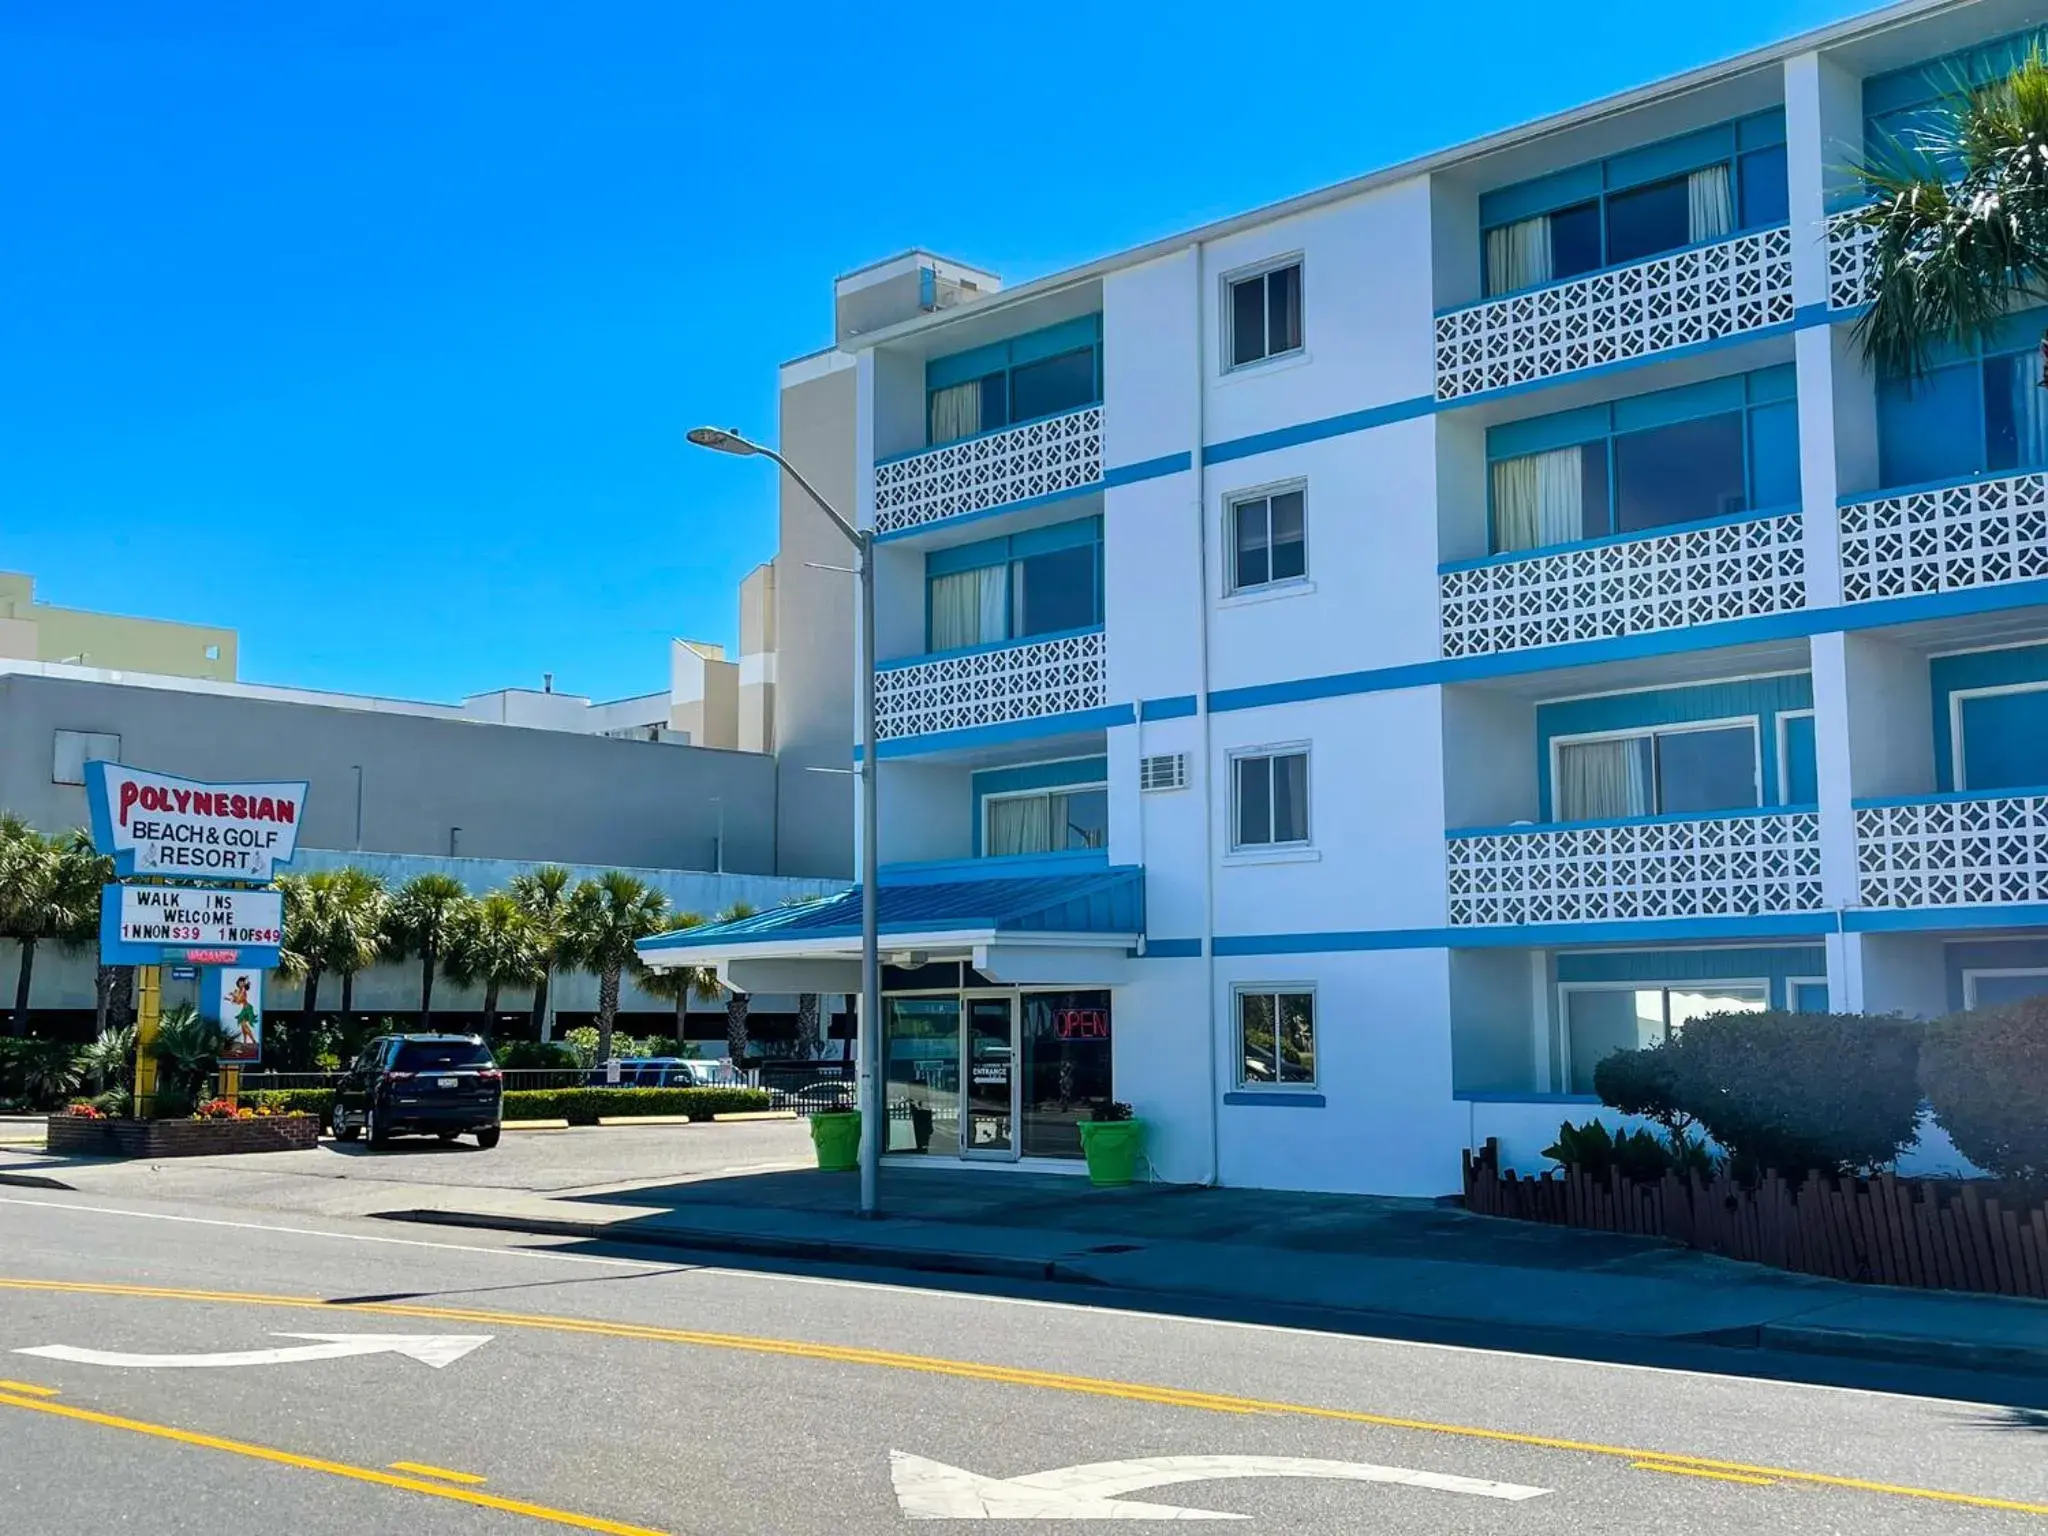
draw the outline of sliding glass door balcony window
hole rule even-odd
[[[1797,413],[1790,365],[1489,429],[1492,551],[1506,554],[1611,535],[1635,534],[1764,508],[1796,506],[1800,499]]]
[[[1990,474],[2048,468],[2048,390],[2041,387],[2042,363],[2037,344],[2043,314],[2037,310],[2025,318],[2034,334],[2023,347],[2013,347],[2012,326],[2002,327],[1998,343],[2008,350],[1934,368],[1918,380],[1888,379],[1879,382],[1880,479],[1885,486],[1909,486]]]
[[[941,653],[1085,629],[1103,623],[1102,551],[1099,519],[1090,518],[1018,535],[935,552],[927,556],[927,643],[929,652]]]
[[[1758,735],[1753,721],[1735,725],[1702,725],[1553,743],[1555,753],[1553,778],[1556,819],[1565,823],[1724,811],[1761,805]]]
[[[1489,297],[1518,291],[1785,222],[1789,214],[1782,113],[1775,111],[1489,193],[1481,201],[1484,294]]]
[[[1768,1005],[1769,985],[1761,982],[1689,982],[1666,986],[1567,985],[1561,989],[1563,1075],[1567,1092],[1586,1096],[1595,1092],[1594,1073],[1599,1062],[1619,1051],[1648,1048],[1665,1042],[1694,1020],[1718,1013],[1765,1011]]]
[[[926,363],[928,445],[934,446],[1061,414],[1100,402],[1100,316],[1087,316],[1003,342]]]
[[[1107,847],[1107,795],[1105,786],[1079,786],[1040,792],[993,795],[984,798],[984,849],[987,856],[999,857],[1101,849]]]

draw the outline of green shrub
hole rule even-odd
[[[1935,1118],[1968,1160],[1996,1176],[2032,1186],[2048,1185],[2048,997],[2034,997],[1996,1008],[1979,1009],[1943,1020],[1928,1029],[1921,1053],[1921,1078]]]
[[[1576,1168],[1595,1178],[1606,1178],[1611,1170],[1618,1170],[1629,1180],[1656,1180],[1674,1167],[1673,1151],[1647,1130],[1611,1132],[1602,1121],[1593,1120],[1577,1126],[1568,1122],[1561,1124],[1557,1142],[1544,1150],[1543,1156],[1566,1166]]]
[[[572,1125],[594,1125],[600,1117],[685,1115],[694,1120],[707,1120],[718,1114],[764,1111],[772,1107],[771,1096],[764,1090],[720,1087],[694,1088],[590,1088],[508,1091],[504,1096],[504,1119],[509,1120],[566,1119]]]
[[[1921,1097],[1918,1067],[1923,1025],[1903,1017],[1776,1012],[1715,1014],[1689,1023],[1662,1051],[1669,1071],[1667,1088],[1675,1107],[1691,1115],[1747,1177],[1772,1169],[1794,1179],[1808,1172],[1862,1172],[1889,1165],[1915,1137]],[[1657,1081],[1638,1073],[1636,1083]]]
[[[582,1065],[579,1055],[571,1046],[563,1042],[541,1042],[511,1039],[493,1047],[494,1059],[501,1068],[517,1070],[544,1069],[579,1070]]]
[[[334,1097],[333,1089],[298,1088],[279,1090],[263,1090],[244,1093],[240,1098],[252,1108],[268,1108],[283,1113],[302,1112],[320,1118],[324,1123],[330,1115]]]
[[[1675,1141],[1682,1139],[1694,1124],[1694,1116],[1681,1106],[1675,1052],[1661,1045],[1648,1048],[1616,1051],[1594,1065],[1593,1088],[1603,1104],[1622,1112],[1654,1121]]]

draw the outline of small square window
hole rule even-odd
[[[1238,850],[1305,845],[1309,841],[1307,757],[1306,749],[1283,752],[1250,754],[1233,759],[1233,847]]]
[[[122,738],[117,734],[85,732],[59,729],[54,732],[52,782],[61,785],[82,785],[84,781],[83,768],[88,761],[119,762]]]
[[[206,646],[204,650],[204,658],[209,661],[219,661],[221,656],[221,648],[217,642]]]
[[[1238,1058],[1237,1081],[1239,1087],[1311,1087],[1316,1083],[1315,996],[1312,990],[1269,987],[1240,987],[1236,995]]]
[[[1302,271],[1299,259],[1257,273],[1228,281],[1229,367],[1239,367],[1302,349]]]
[[[1300,487],[1238,499],[1231,504],[1229,541],[1231,552],[1230,591],[1237,592],[1300,579],[1306,575],[1305,538],[1305,493]]]

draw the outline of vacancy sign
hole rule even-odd
[[[260,883],[271,880],[275,866],[292,861],[307,789],[305,782],[208,784],[95,760],[84,767],[95,847],[114,858],[119,875]]]
[[[156,964],[174,960],[244,967],[243,974],[277,965],[282,936],[283,893],[273,890],[229,890],[143,885],[111,885],[103,888],[101,923],[101,964]]]

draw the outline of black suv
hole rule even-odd
[[[374,1038],[337,1081],[330,1125],[336,1139],[349,1142],[366,1133],[372,1146],[382,1146],[394,1134],[429,1133],[449,1143],[464,1133],[473,1133],[480,1148],[492,1149],[500,1140],[503,1076],[480,1036],[414,1034]]]

